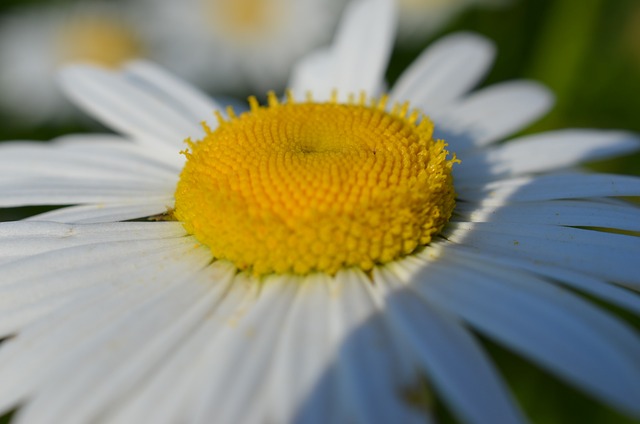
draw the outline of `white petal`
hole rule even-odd
[[[138,85],[145,85],[150,92],[154,92],[159,98],[166,98],[167,102],[173,105],[176,112],[182,112],[189,122],[198,122],[207,121],[212,129],[216,127],[217,121],[214,117],[214,111],[223,109],[216,102],[201,91],[182,80],[172,75],[162,68],[150,62],[142,60],[135,60],[126,64],[124,68],[124,75],[132,80]]]
[[[549,110],[553,102],[553,97],[550,91],[540,84],[529,81],[511,81],[490,86],[472,94],[459,102],[450,106],[441,112],[434,113],[432,117],[435,123],[435,137],[445,139],[454,151],[481,146],[494,142],[519,130],[533,122]]]
[[[421,281],[416,287],[429,300],[462,317],[479,330],[593,395],[625,411],[640,416],[640,368],[637,360],[640,356],[640,339],[636,333],[622,323],[586,302],[559,288],[531,275],[471,260],[467,257],[456,258],[451,252],[444,252],[440,259],[414,276],[414,281]],[[438,278],[432,278],[435,267]]]
[[[336,33],[334,58],[336,62],[335,87],[342,96],[352,93],[357,94],[363,91],[372,96],[377,95],[382,87],[384,74],[391,51],[395,29],[396,12],[393,1],[385,0],[377,0],[367,1],[357,0],[347,6],[343,16],[343,20]]]
[[[75,135],[57,139],[49,143],[35,142],[25,142],[3,143],[0,147],[0,177],[5,178],[97,178],[116,181],[133,179],[147,183],[156,182],[160,185],[167,181],[175,185],[180,169],[168,167],[166,163],[159,162],[150,156],[141,146],[119,139],[106,140],[100,135]]]
[[[633,231],[640,231],[640,221],[638,217],[640,208],[632,204],[609,204],[584,200],[550,200],[550,201],[516,203],[502,206],[488,205],[479,206],[471,204],[461,203],[456,206],[454,221],[461,221],[484,222],[559,225],[582,227],[594,227],[618,229]]]
[[[183,237],[186,233],[181,223],[175,222],[138,222],[116,223],[84,224],[74,225],[48,222],[26,221],[0,222],[0,258],[7,256],[18,257],[27,256],[68,247],[111,241],[160,239],[165,238]],[[4,264],[3,269],[4,277],[8,278],[8,268]],[[22,271],[24,276],[33,270],[26,268]]]
[[[349,94],[359,95],[363,90],[370,96],[378,95],[382,87],[384,74],[391,51],[395,26],[395,8],[392,0],[374,0],[370,1],[356,0],[348,4],[338,27],[333,43],[328,50],[321,50],[305,58],[294,70],[291,86],[296,96],[304,95],[308,90],[312,90],[313,98],[317,100],[325,100],[330,97],[332,90],[337,90],[341,100],[346,100]]]
[[[332,54],[333,50],[327,48],[318,50],[305,56],[293,67],[289,86],[296,99],[304,99],[307,93],[312,93],[314,99],[319,100],[324,100],[329,98],[332,90],[335,89],[334,85],[331,79],[326,77],[334,71],[333,67],[334,63]]]
[[[385,313],[392,326],[391,332],[397,340],[413,352],[420,367],[425,370],[429,381],[450,407],[452,412],[463,422],[476,423],[511,423],[524,422],[524,418],[509,395],[509,391],[480,347],[471,336],[452,316],[445,313],[425,299],[417,299],[409,279],[405,287],[396,291],[387,298]],[[400,278],[382,269],[379,277],[389,280]],[[425,267],[425,271],[431,275],[431,270]]]
[[[27,408],[24,419],[29,422],[28,412],[32,411],[36,415],[67,423],[82,423],[94,421],[101,413],[115,406],[122,396],[142,382],[145,376],[152,375],[166,357],[199,326],[226,287],[231,277],[228,273],[225,281],[211,280],[210,272],[199,275],[186,275],[179,279],[179,283],[156,300],[134,311],[136,319],[122,318],[126,323],[126,329],[94,344],[89,351],[76,353],[72,372],[64,382],[64,389],[44,393],[33,401],[33,409]],[[89,400],[78,404],[77,399],[90,393]],[[122,340],[128,336],[132,338],[128,341]],[[97,387],[95,381],[101,382]],[[117,343],[117,349],[112,347]]]
[[[412,107],[416,107],[428,115],[449,104],[463,95],[475,86],[487,71],[492,62],[495,55],[495,46],[486,38],[470,33],[458,33],[441,38],[424,51],[400,77],[391,91],[390,100],[400,102],[410,101]]]
[[[134,340],[138,339],[134,333],[137,328],[133,323],[144,318],[144,314],[136,315],[146,305],[152,305],[171,291],[171,287],[180,287],[183,282],[180,276],[193,274],[210,260],[210,255],[202,249],[164,263],[162,267],[152,268],[138,279],[123,281],[120,286],[106,286],[103,295],[84,303],[75,304],[71,307],[62,309],[31,325],[0,349],[0,410],[28,395],[50,393],[43,397],[43,401],[54,400],[56,396],[50,397],[52,392],[72,390],[72,385],[63,384],[83,358],[89,359],[87,373],[100,367],[103,361],[108,361],[109,353],[125,349],[136,346]],[[27,408],[36,414],[44,412],[41,407],[32,407],[37,403],[35,399]],[[101,346],[104,357],[88,353],[97,346]],[[114,338],[122,337],[121,342],[113,341],[106,350],[103,342]],[[83,378],[87,374],[83,373],[78,377]],[[126,332],[129,326],[133,332]],[[162,313],[162,309],[152,313]]]
[[[484,204],[502,205],[508,202],[524,202],[557,199],[572,199],[596,197],[607,197],[640,196],[640,178],[631,176],[604,174],[563,173],[565,174],[551,174],[533,178],[525,177],[506,179],[487,183],[482,181],[474,182],[468,179],[455,186],[459,198],[465,201],[478,201]]]
[[[468,256],[475,260],[481,261],[498,267],[520,269],[539,275],[550,281],[570,287],[589,294],[627,310],[640,316],[640,295],[633,291],[610,283],[578,271],[572,271],[556,266],[547,266],[537,262],[530,262],[487,251],[479,251],[471,247],[450,244],[447,248],[456,252],[456,254]]]
[[[172,196],[175,189],[175,183],[163,181],[146,181],[133,178],[116,180],[109,177],[105,178],[88,178],[79,180],[75,178],[55,177],[46,178],[37,177],[33,178],[13,178],[0,181],[0,207],[9,207],[43,205],[62,205],[92,203],[120,203],[143,198],[156,203],[164,201]],[[169,207],[173,206],[173,203],[165,205]]]
[[[248,285],[236,277],[211,308],[209,316],[203,321],[199,328],[182,343],[175,347],[175,353],[154,373],[144,385],[124,399],[118,409],[109,412],[109,423],[152,422],[156,424],[182,422],[187,422],[192,415],[192,404],[194,399],[201,391],[207,381],[207,375],[202,373],[202,367],[207,361],[214,360],[206,350],[208,345],[217,335],[223,327],[230,325],[234,314],[240,314],[246,308],[255,303],[255,286]],[[236,268],[224,262],[216,262],[211,266],[217,269],[213,272],[232,275]],[[166,387],[172,387],[169,392]]]
[[[455,167],[455,178],[477,179],[483,175],[478,175],[479,170],[490,168],[490,173],[487,177],[495,178],[501,176],[509,176],[552,171],[585,162],[625,154],[640,149],[640,139],[634,134],[620,131],[574,130],[567,129],[525,136],[508,142],[492,149],[486,149],[474,154],[461,156],[462,164]]]
[[[346,335],[338,350],[336,360],[317,386],[316,391],[325,390],[333,392],[334,404],[338,404],[340,413],[333,422],[342,422],[351,421],[364,423],[377,422],[425,422],[425,411],[409,403],[405,396],[412,383],[416,383],[416,375],[410,369],[409,363],[413,357],[407,352],[401,351],[402,347],[395,344],[392,338],[393,329],[388,326],[382,309],[382,297],[375,289],[374,284],[361,273],[352,272],[336,276],[342,286],[339,296],[344,299],[332,320],[334,324],[341,327],[343,322],[362,322]]]
[[[98,223],[115,222],[141,218],[166,213],[170,205],[174,204],[174,199],[170,198],[165,198],[154,201],[136,202],[132,201],[127,203],[92,204],[62,208],[29,217],[25,220],[48,221],[66,223]]]
[[[175,110],[175,105],[167,103],[166,100],[158,97],[119,74],[88,66],[75,65],[64,69],[59,78],[69,97],[85,109],[103,121],[106,125],[123,134],[127,135],[164,155],[174,155],[178,153],[187,137],[200,135],[202,131],[198,122],[188,120],[179,112]]]
[[[265,384],[268,389],[265,399],[269,405],[268,414],[274,422],[291,422],[298,421],[304,423],[323,422],[327,413],[321,394],[313,391],[317,383],[330,364],[337,347],[335,340],[331,337],[328,316],[329,306],[332,302],[336,302],[328,288],[332,286],[331,278],[321,274],[307,276],[302,283],[291,307],[290,315],[283,324],[279,340],[273,360],[269,367],[269,377]]]
[[[445,237],[453,242],[512,257],[582,272],[610,281],[640,287],[640,275],[632,265],[640,255],[640,238],[638,237],[572,228],[547,225],[500,223],[451,223],[446,230]]]

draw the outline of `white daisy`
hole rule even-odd
[[[493,7],[503,5],[510,0],[397,0],[399,11],[399,40],[405,43],[416,42],[422,40],[427,36],[439,30],[461,13],[469,8],[476,6],[481,7]]]
[[[73,109],[59,89],[55,79],[56,72],[61,65],[77,61],[89,61],[105,66],[115,67],[138,56],[147,54],[142,36],[136,29],[136,19],[130,15],[131,9],[104,2],[84,1],[77,4],[33,7],[21,9],[9,13],[0,20],[0,88],[3,94],[0,98],[0,107],[13,117],[30,123],[69,116]]]
[[[552,103],[549,92],[533,82],[515,81],[470,92],[490,64],[494,50],[487,40],[471,34],[455,34],[432,45],[404,74],[388,95],[433,116],[437,136],[432,139],[430,121],[421,114],[368,101],[385,87],[382,78],[393,35],[393,7],[388,0],[358,0],[348,8],[333,47],[308,57],[296,67],[290,97],[260,107],[254,100],[248,114],[223,116],[220,106],[149,63],[134,62],[117,72],[85,67],[68,69],[62,78],[68,92],[84,108],[123,135],[72,135],[45,145],[18,141],[0,146],[0,206],[71,205],[23,221],[0,223],[0,334],[9,338],[0,347],[0,412],[19,407],[16,422],[220,423],[285,422],[432,422],[432,412],[422,399],[425,383],[463,423],[512,423],[526,420],[471,329],[511,349],[588,394],[632,416],[640,417],[640,338],[628,325],[574,292],[584,292],[636,314],[640,312],[639,238],[590,228],[640,231],[637,208],[615,198],[640,195],[640,178],[584,173],[572,168],[582,162],[637,150],[639,138],[621,131],[562,130],[496,143],[544,113]],[[150,222],[134,220],[168,212],[184,221]],[[449,218],[453,196],[449,169],[453,167],[457,205]],[[439,138],[444,138],[461,163],[448,156]],[[343,93],[356,93],[352,102],[340,102]],[[308,91],[316,100],[307,101],[295,94]],[[196,123],[206,118],[206,132]]]
[[[169,0],[147,0],[148,17],[141,24],[156,49],[161,51],[169,69],[199,86],[229,93],[240,90],[245,91],[248,86],[260,93],[273,89],[281,89],[285,84],[292,65],[301,55],[320,45],[329,42],[345,0],[219,0],[187,0],[180,2]]]

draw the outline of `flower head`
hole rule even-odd
[[[189,0],[179,2],[168,0],[146,0],[148,16],[141,24],[152,41],[154,47],[161,51],[168,67],[188,80],[218,92],[237,94],[249,86],[261,97],[268,90],[283,89],[293,63],[304,54],[315,48],[328,42],[344,4],[344,0]]]
[[[637,150],[638,137],[619,131],[563,130],[497,142],[531,122],[550,107],[551,95],[536,83],[516,81],[470,92],[489,64],[494,49],[485,38],[457,33],[434,44],[406,71],[384,99],[382,78],[393,36],[393,4],[386,0],[359,0],[349,6],[332,48],[313,54],[295,66],[289,95],[261,106],[253,99],[247,112],[237,116],[150,63],[133,61],[118,72],[84,66],[67,69],[61,78],[72,99],[123,135],[68,135],[48,145],[20,142],[0,145],[0,206],[66,205],[25,221],[0,223],[0,335],[8,337],[0,349],[0,410],[22,406],[17,416],[27,422],[345,422],[422,422],[433,419],[429,405],[419,401],[425,383],[461,421],[474,423],[521,422],[525,418],[470,328],[522,355],[590,395],[632,416],[640,416],[639,336],[628,325],[572,291],[583,292],[636,314],[640,311],[637,237],[597,229],[639,231],[638,208],[616,198],[640,195],[639,178],[586,173],[571,169],[581,162]]]

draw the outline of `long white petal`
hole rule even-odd
[[[574,228],[532,224],[486,223],[450,223],[444,236],[451,241],[459,244],[493,252],[512,257],[582,272],[617,283],[640,287],[640,276],[631,265],[640,255],[640,238],[636,237]]]
[[[83,179],[58,177],[45,178],[38,177],[34,178],[13,178],[0,181],[0,207],[9,207],[43,205],[62,205],[92,203],[121,203],[146,197],[151,202],[157,202],[172,196],[175,189],[175,182],[159,181],[142,181],[134,178],[115,180],[111,178],[105,178]],[[170,203],[167,207],[174,206]]]
[[[65,380],[63,390],[53,390],[49,393],[44,393],[33,401],[33,408],[26,411],[24,419],[29,422],[28,413],[67,423],[83,423],[93,421],[102,413],[116,406],[123,395],[143,382],[145,377],[151,375],[167,356],[199,326],[226,287],[228,281],[210,280],[210,273],[199,274],[194,270],[193,274],[187,274],[178,279],[178,284],[157,299],[134,311],[136,320],[123,317],[127,328],[93,344],[86,352],[79,352],[76,358],[67,360],[67,364],[73,366],[73,372]],[[91,393],[90,400],[78,405],[76,399],[86,393]],[[126,344],[122,340],[127,336],[132,337]],[[119,343],[118,348],[109,348],[115,343]],[[95,385],[96,380],[102,381],[100,385]],[[66,373],[63,368],[58,373]]]
[[[88,302],[76,304],[72,307],[61,309],[28,327],[0,349],[0,394],[0,410],[12,405],[27,395],[63,387],[61,383],[69,373],[60,371],[68,367],[73,368],[78,359],[72,359],[70,355],[77,355],[82,359],[84,351],[105,337],[121,334],[124,339],[119,345],[121,349],[134,344],[125,335],[125,327],[135,321],[134,315],[138,307],[154,300],[182,281],[180,276],[198,269],[205,265],[211,256],[202,250],[186,257],[174,258],[137,279],[124,281],[120,286],[106,286],[103,295]],[[90,362],[94,366],[100,367],[100,361]],[[34,408],[35,414],[40,409]]]
[[[640,177],[605,174],[565,173],[561,174],[551,174],[538,177],[525,177],[506,179],[487,183],[481,180],[477,182],[466,180],[455,186],[459,198],[465,201],[474,201],[489,205],[493,204],[500,205],[510,202],[525,202],[558,199],[572,199],[602,197],[640,196]]]
[[[109,422],[124,424],[134,422],[151,422],[159,424],[189,421],[193,411],[193,401],[208,381],[207,375],[202,373],[204,364],[213,359],[205,348],[218,334],[223,327],[230,325],[233,317],[255,303],[255,287],[238,278],[233,278],[211,309],[208,317],[204,320],[196,331],[181,344],[176,346],[175,353],[154,373],[144,385],[124,399],[118,409],[109,412]],[[218,274],[228,274],[230,278],[236,270],[229,263],[217,262],[211,265]],[[169,392],[166,387],[172,387]]]
[[[165,238],[183,237],[186,233],[180,222],[137,222],[115,223],[85,224],[74,225],[49,222],[28,221],[0,222],[0,258],[7,256],[14,257],[22,257],[67,247],[111,241],[160,239]],[[25,277],[35,270],[25,267],[21,274]],[[3,267],[3,276],[7,279],[8,268]]]
[[[454,101],[472,89],[485,74],[493,61],[495,54],[495,45],[487,39],[471,33],[458,33],[441,38],[435,42],[420,55],[400,77],[391,91],[390,100],[401,103],[408,101],[415,107],[429,115]]]
[[[174,155],[182,148],[185,138],[201,136],[202,132],[198,122],[188,120],[170,104],[116,73],[88,66],[78,65],[64,69],[60,75],[61,82],[69,97],[113,129],[167,155]]]
[[[640,337],[629,327],[583,300],[533,275],[472,260],[468,257],[456,258],[450,254],[443,254],[438,261],[421,270],[417,270],[413,276],[417,289],[425,298],[462,317],[477,329],[593,395],[629,413],[640,416],[640,367],[637,360],[640,355]]]
[[[487,264],[493,264],[497,267],[502,267],[506,269],[514,269],[525,270],[540,276],[550,281],[587,293],[640,316],[640,295],[633,291],[579,271],[568,270],[559,266],[544,265],[539,262],[532,262],[503,255],[499,253],[491,252],[486,250],[480,251],[468,246],[453,244],[448,244],[447,250],[458,256],[467,256],[474,260],[481,261]]]
[[[502,206],[486,205],[477,205],[461,203],[456,206],[454,221],[461,221],[506,223],[538,224],[619,229],[630,231],[640,231],[640,221],[638,217],[640,208],[632,204],[608,204],[594,201],[582,200],[550,200],[550,201],[516,203]]]
[[[122,139],[105,140],[102,136],[77,135],[56,139],[49,143],[35,142],[23,142],[3,143],[0,147],[0,177],[4,178],[99,178],[113,181],[132,179],[146,183],[153,180],[160,184],[165,181],[176,182],[180,169],[168,167],[166,163],[159,162],[139,146]]]
[[[463,164],[455,167],[455,177],[459,179],[464,178],[477,180],[489,171],[487,178],[496,179],[500,177],[552,171],[586,162],[629,153],[640,149],[640,138],[635,134],[619,131],[585,130],[571,129],[566,129],[521,137],[494,148],[481,150],[470,155],[460,155]]]
[[[421,368],[425,369],[428,380],[449,406],[454,414],[463,422],[476,423],[513,423],[524,422],[524,418],[513,400],[509,395],[509,391],[479,345],[454,317],[445,313],[426,299],[420,299],[416,297],[411,279],[395,284],[401,287],[387,297],[385,313],[387,319],[392,325],[392,333],[398,342],[412,351]],[[380,277],[389,281],[404,279],[393,274],[393,270],[401,265],[395,264],[380,272]],[[427,274],[432,271],[426,268]]]
[[[214,112],[223,110],[217,103],[203,92],[171,74],[155,64],[144,60],[137,60],[125,64],[124,71],[125,77],[130,78],[138,85],[144,85],[151,92],[156,93],[158,97],[166,99],[173,107],[176,112],[182,112],[189,122],[196,122],[207,121],[211,128],[216,128],[217,122],[214,116]]]
[[[553,96],[547,88],[537,83],[529,81],[511,81],[490,86],[472,94],[459,102],[451,105],[443,111],[433,115],[435,126],[435,137],[445,139],[453,151],[458,151],[488,144],[514,133],[533,122],[549,110],[553,102]]]
[[[166,213],[170,205],[174,204],[174,199],[170,198],[150,200],[142,202],[131,201],[126,203],[92,204],[62,208],[29,217],[25,220],[48,221],[64,223],[75,223],[82,224],[115,222],[141,218]]]

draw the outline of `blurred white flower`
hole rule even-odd
[[[62,65],[78,61],[86,61],[110,67],[116,67],[123,62],[147,53],[140,35],[136,28],[134,16],[128,9],[104,2],[82,2],[70,6],[38,7],[17,10],[3,17],[0,23],[0,101],[0,108],[14,118],[25,123],[34,123],[69,116],[72,110],[71,105],[60,92],[55,81],[56,70]]]
[[[263,95],[267,90],[284,88],[291,66],[302,54],[329,41],[345,0],[218,0],[186,0],[179,2],[172,0],[148,0],[150,16],[144,22],[145,29],[166,60],[162,64],[180,76],[206,88],[215,89],[216,93],[241,90]]]

